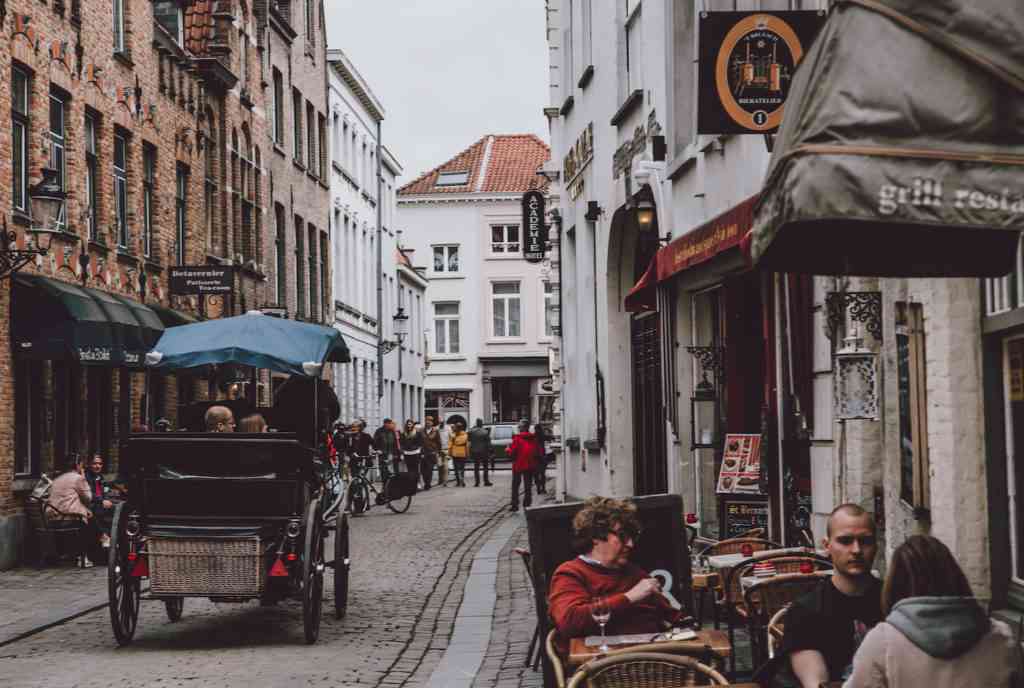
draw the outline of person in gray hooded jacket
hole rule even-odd
[[[888,615],[866,635],[854,658],[852,673],[843,688],[905,688],[921,686],[932,688],[1019,686],[1021,677],[1021,654],[1011,630],[1005,623],[991,619],[974,597],[966,577],[947,547],[935,537],[915,534],[895,550],[882,595],[883,612]]]

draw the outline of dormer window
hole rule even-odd
[[[184,44],[184,38],[183,34],[184,24],[184,18],[182,8],[176,0],[156,0],[153,4],[154,19],[175,41],[180,46]]]
[[[455,172],[441,172],[434,186],[440,187],[461,186],[468,184],[469,178],[469,171],[457,171]]]

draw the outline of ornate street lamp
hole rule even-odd
[[[843,340],[845,345],[835,353],[835,400],[836,418],[840,420],[878,419],[878,355],[873,351],[863,346],[863,340],[855,326],[853,332]]]
[[[52,243],[52,235],[58,232],[58,224],[63,215],[66,199],[66,195],[59,182],[57,171],[50,168],[42,168],[42,179],[29,190],[32,220],[28,232],[36,236],[45,235],[49,236],[46,246],[38,246],[38,242],[23,249],[18,249],[16,232],[8,230],[6,216],[3,220],[3,226],[0,230],[0,279],[10,276],[35,258],[47,255]]]

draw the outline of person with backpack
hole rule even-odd
[[[519,508],[519,488],[522,483],[524,492],[523,499],[523,508],[529,508],[532,504],[533,474],[536,468],[537,445],[535,436],[530,430],[529,421],[522,421],[519,427],[520,432],[514,435],[511,445],[506,449],[506,453],[513,458],[512,472],[513,470],[511,511],[516,512]]]
[[[489,429],[485,429],[482,418],[477,418],[474,427],[468,432],[470,448],[470,456],[473,461],[475,487],[480,486],[480,467],[483,466],[484,484],[488,486],[492,486],[489,476],[488,464],[491,459],[492,447]]]

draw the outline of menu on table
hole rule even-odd
[[[760,493],[760,456],[761,434],[726,434],[725,445],[716,492],[723,494],[751,494],[755,495]]]

